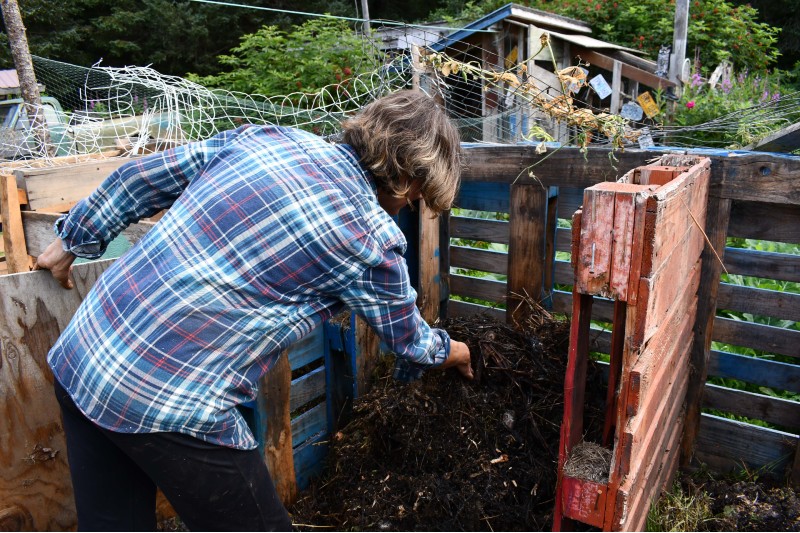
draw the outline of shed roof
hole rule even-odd
[[[582,21],[530,8],[516,4],[509,3],[467,25],[462,29],[447,36],[430,47],[437,51],[441,51],[459,41],[463,40],[479,31],[485,30],[498,22],[509,19],[524,23],[533,24],[542,29],[550,31],[557,30],[585,35],[592,33],[589,25]]]
[[[10,69],[6,70],[0,70],[0,90],[15,89],[19,90],[19,79],[17,73],[15,69]]]

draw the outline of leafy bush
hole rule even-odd
[[[372,70],[378,66],[378,59],[373,53],[377,48],[352,31],[345,21],[333,19],[320,18],[310,20],[288,32],[274,26],[265,26],[256,32],[242,37],[240,45],[231,50],[231,54],[219,56],[219,61],[231,69],[227,72],[203,77],[188,75],[191,80],[208,87],[268,96],[283,95],[299,91],[314,92],[326,86],[341,82],[346,84],[357,70]]]

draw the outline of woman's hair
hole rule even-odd
[[[418,91],[405,90],[396,92],[372,102],[352,118],[343,122],[343,141],[351,146],[358,153],[361,163],[374,175],[377,187],[401,199],[407,194],[413,179],[421,181],[421,194],[427,206],[436,214],[449,209],[454,201],[460,180],[461,166],[461,149],[458,131],[448,118],[442,108],[430,97]]]

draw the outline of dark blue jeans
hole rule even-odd
[[[161,489],[187,527],[193,531],[290,531],[292,522],[278,497],[265,464],[257,450],[244,451],[210,444],[190,436],[177,433],[132,434],[112,432],[97,426],[80,412],[64,389],[56,381],[55,392],[62,410],[68,457],[78,516],[78,528],[82,531],[152,531],[156,529],[155,504],[157,487]]]

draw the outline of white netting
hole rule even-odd
[[[59,111],[46,101],[42,104],[49,138],[33,130],[22,106],[15,119],[11,106],[0,106],[0,157],[0,167],[42,166],[66,162],[92,153],[99,157],[121,157],[164,149],[175,145],[204,138],[245,123],[286,125],[305,128],[322,135],[336,133],[343,118],[378,97],[402,88],[417,87],[443,102],[451,117],[458,124],[463,141],[505,143],[534,142],[545,150],[545,140],[574,145],[606,144],[618,148],[638,145],[644,130],[655,143],[676,146],[691,144],[696,133],[735,133],[745,126],[765,133],[788,124],[797,113],[799,94],[791,94],[696,126],[666,127],[646,117],[635,120],[599,107],[600,102],[589,85],[587,64],[558,68],[547,32],[538,40],[523,43],[521,37],[506,57],[497,57],[497,42],[509,39],[509,31],[487,32],[487,47],[455,46],[442,42],[451,29],[393,25],[382,30],[374,20],[372,38],[364,38],[363,46],[371,48],[372,57],[383,57],[379,67],[352,75],[312,93],[296,92],[275,97],[211,89],[180,77],[164,75],[148,67],[111,68],[98,65],[86,68],[37,57],[33,60],[39,83],[45,85],[45,94],[56,99],[62,107]]]

